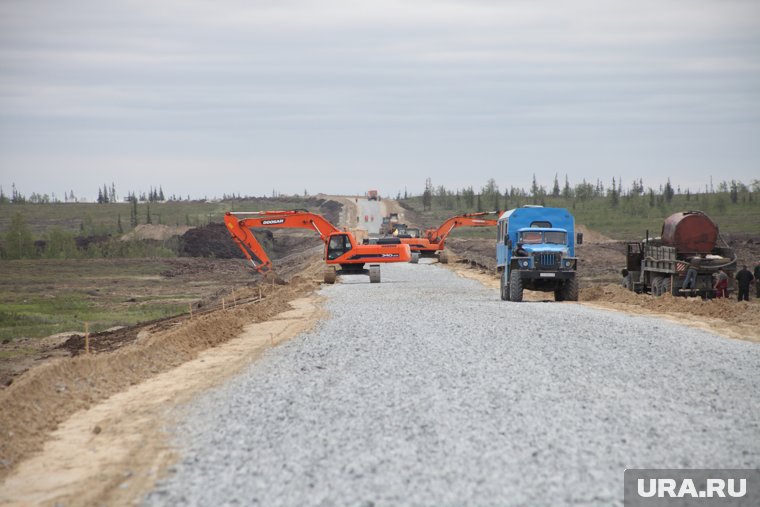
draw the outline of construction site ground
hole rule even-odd
[[[277,261],[278,276],[265,279],[255,276],[242,260],[203,258],[151,259],[149,268],[142,259],[129,260],[35,261],[31,266],[19,261],[16,280],[3,280],[2,292],[13,299],[72,291],[87,296],[88,304],[97,306],[101,300],[115,301],[114,311],[133,305],[175,305],[175,315],[92,335],[89,354],[84,354],[84,336],[77,333],[15,341],[0,346],[0,374],[2,378],[0,421],[0,505],[52,504],[58,502],[68,505],[121,505],[133,502],[153,487],[178,458],[163,429],[172,423],[170,409],[219,384],[258,358],[264,350],[310,329],[324,314],[315,291],[321,284],[321,243],[307,234],[293,239],[290,231]],[[760,305],[755,298],[748,305],[731,300],[707,301],[635,295],[619,287],[619,271],[624,262],[625,245],[586,230],[584,246],[579,247],[582,304],[593,308],[658,317],[734,338],[760,342]],[[455,236],[446,243],[455,256],[448,267],[463,277],[474,278],[489,288],[498,287],[493,260],[494,239]],[[741,258],[750,264],[760,257],[760,237],[744,236],[729,238]],[[341,223],[362,222],[362,210],[346,206],[355,198],[342,198]],[[395,201],[383,201],[383,212],[404,211]],[[196,313],[176,316],[177,307],[190,304]],[[526,300],[552,300],[542,293],[526,293]],[[407,224],[416,225],[411,216],[406,215]],[[230,309],[230,295],[236,299]]]

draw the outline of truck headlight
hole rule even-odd
[[[529,261],[527,260],[521,260],[520,262],[520,266],[524,268],[527,268],[529,264]]]
[[[571,269],[573,266],[573,260],[571,259],[564,259],[563,262],[563,267],[566,269]]]

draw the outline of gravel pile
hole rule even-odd
[[[366,277],[346,277],[344,283],[323,289],[330,316],[313,331],[272,350],[239,377],[188,406],[175,437],[183,459],[145,500],[145,505],[381,506],[386,505],[622,505],[623,470],[627,468],[757,468],[760,464],[760,345],[723,338],[658,320],[595,310],[571,303],[509,303],[500,301],[497,292],[435,265],[383,265],[383,283],[370,285]]]

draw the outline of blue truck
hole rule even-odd
[[[497,269],[500,273],[500,292],[502,300],[517,302],[522,301],[524,289],[549,292],[553,290],[556,301],[578,301],[577,259],[575,255],[575,244],[582,244],[583,234],[575,234],[574,218],[568,210],[561,208],[550,208],[539,206],[524,206],[504,212],[498,220],[496,249]]]

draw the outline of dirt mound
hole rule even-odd
[[[318,213],[322,214],[328,221],[336,225],[340,224],[339,223],[340,217],[340,213],[342,209],[343,205],[340,203],[333,200],[319,200],[323,202],[321,202],[318,207]]]
[[[681,314],[685,316],[695,316],[711,324],[715,331],[734,331],[733,336],[756,340],[760,339],[760,301],[754,299],[748,303],[740,303],[733,299],[723,299],[703,300],[699,298],[690,298],[674,297],[669,294],[658,297],[641,294],[637,294],[617,285],[607,284],[580,289],[580,300],[612,308],[633,309],[637,308],[645,313],[668,314]],[[709,322],[714,318],[719,322]]]
[[[124,241],[135,240],[156,240],[160,241],[169,239],[175,236],[181,236],[191,229],[189,226],[173,226],[153,224],[141,224],[136,226],[133,230],[125,234],[120,238]]]
[[[245,258],[241,251],[231,238],[226,226],[222,223],[212,223],[205,226],[191,229],[187,231],[181,236],[180,243],[180,255],[191,257],[209,257],[225,259],[237,258],[241,259]]]
[[[232,239],[225,225],[220,223],[213,223],[206,226],[188,230],[182,237],[180,243],[180,255],[191,257],[210,257],[224,259],[245,259],[242,252]],[[253,231],[255,237],[271,260],[275,261],[323,245],[317,234],[306,231],[275,231],[267,229],[257,229]]]

